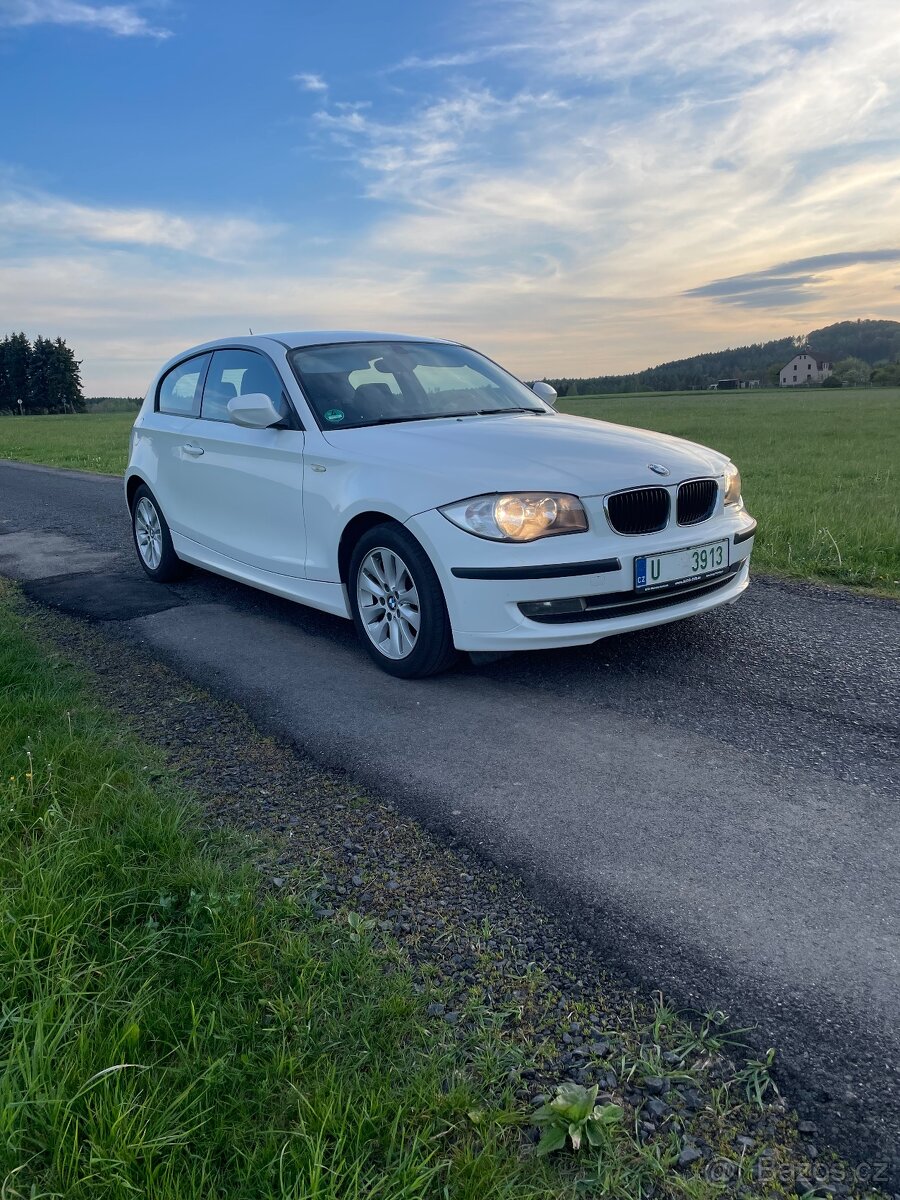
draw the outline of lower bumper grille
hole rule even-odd
[[[563,624],[611,619],[664,608],[712,594],[724,588],[732,582],[744,564],[742,559],[714,579],[686,584],[675,584],[669,589],[647,595],[633,590],[578,598],[572,603],[581,603],[580,611],[560,613],[537,614],[533,610],[533,604],[523,604],[518,607],[529,620],[547,624]]]

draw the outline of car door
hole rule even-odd
[[[306,546],[302,500],[304,432],[286,397],[283,381],[271,360],[263,353],[245,348],[215,350],[204,383],[198,419],[189,423],[180,446],[178,514],[178,532],[208,550],[250,567],[286,576],[305,576]],[[264,392],[287,415],[281,426],[262,429],[243,428],[231,421],[227,406],[231,397]]]

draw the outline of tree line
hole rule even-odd
[[[63,338],[52,339],[37,335],[32,343],[23,332],[5,335],[0,344],[0,414],[41,414],[85,411],[79,360]]]
[[[832,374],[824,380],[822,386],[828,387],[859,386],[900,386],[900,362],[884,363],[874,366],[855,356],[850,356],[834,364]]]
[[[853,376],[852,382],[860,382],[861,367],[847,368],[849,360],[868,366],[869,376],[865,381],[877,385],[896,385],[900,380],[900,322],[889,320],[859,320],[840,322],[806,334],[712,352],[661,364],[642,371],[624,375],[600,375],[588,378],[549,379],[561,396],[658,391],[704,390],[719,379],[760,380],[762,385],[778,386],[780,370],[798,351],[809,350],[825,358]],[[838,378],[833,386],[844,381]]]

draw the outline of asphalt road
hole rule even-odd
[[[699,618],[573,650],[523,654],[425,682],[399,682],[379,672],[357,646],[351,625],[197,571],[174,587],[147,582],[134,559],[118,481],[0,463],[0,573],[21,579],[34,598],[115,626],[217,693],[237,698],[262,726],[290,739],[324,766],[347,772],[437,829],[516,871],[534,893],[565,914],[626,974],[702,1010],[716,1007],[758,1027],[757,1042],[779,1047],[782,1077],[791,1098],[846,1154],[892,1165],[888,1175],[900,1187],[900,833],[898,730],[900,658],[900,605],[829,589],[757,579],[739,604]]]

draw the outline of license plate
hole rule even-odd
[[[634,559],[635,590],[652,590],[680,582],[687,582],[722,572],[729,566],[729,540],[718,541],[686,549],[639,557]]]

